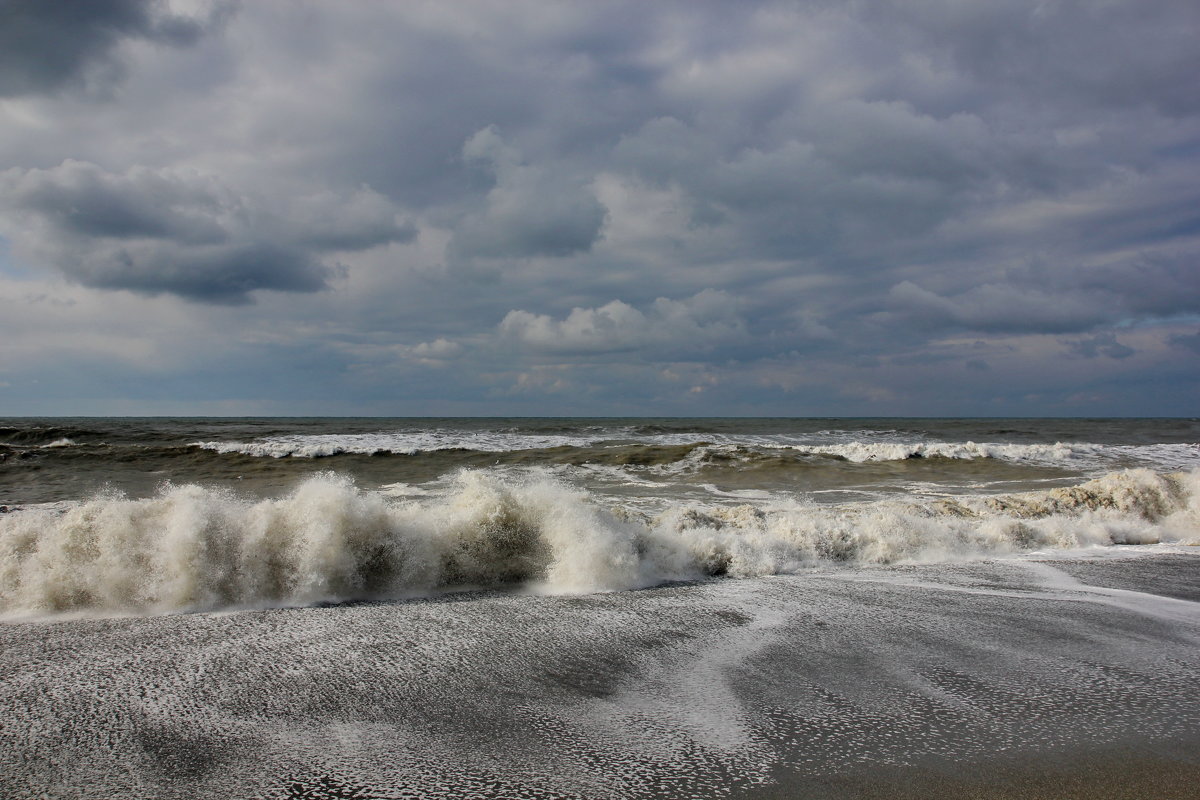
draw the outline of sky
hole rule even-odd
[[[79,4],[0,0],[0,415],[336,415],[1197,416],[1200,408],[1200,6],[1193,0],[919,0],[763,2],[375,2],[95,0]]]

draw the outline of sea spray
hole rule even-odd
[[[137,501],[106,493],[61,512],[26,509],[0,520],[0,613],[65,611],[162,612],[403,597],[457,585],[488,586],[531,583],[558,592],[630,588],[645,583],[630,527],[585,500],[582,493],[551,481],[508,482],[486,473],[463,471],[449,494],[432,504],[390,503],[381,494],[360,491],[346,478],[327,473],[307,480],[285,498],[254,502],[228,491],[189,486],[165,486],[156,497]]]
[[[0,516],[0,615],[21,616],[72,612],[88,614],[157,613],[410,597],[463,586],[520,586],[553,593],[619,590],[705,576],[751,577],[796,571],[819,565],[934,561],[1078,547],[1200,541],[1200,471],[1165,476],[1144,469],[1114,473],[1070,487],[1010,495],[919,501],[881,501],[835,506],[792,501],[735,506],[679,505],[654,516],[622,507],[606,508],[593,496],[537,470],[523,477],[494,471],[465,470],[452,477],[441,494],[400,502],[357,488],[349,478],[327,473],[308,479],[283,498],[257,500],[198,485],[164,486],[155,497],[136,500],[108,492],[62,509],[25,509]]]

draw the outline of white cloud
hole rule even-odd
[[[433,361],[442,361],[455,358],[463,352],[463,345],[457,342],[453,342],[444,338],[439,338],[430,342],[423,342],[411,347],[408,352],[421,359]]]
[[[641,351],[649,353],[684,352],[698,356],[718,346],[742,342],[746,336],[746,325],[737,312],[735,299],[724,291],[706,290],[684,300],[656,299],[644,312],[618,299],[596,308],[574,308],[561,322],[548,316],[521,310],[510,311],[499,325],[498,332],[504,338],[536,352],[590,354]]]

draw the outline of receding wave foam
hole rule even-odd
[[[655,517],[622,509],[604,510],[586,494],[545,476],[517,480],[489,472],[463,471],[439,497],[399,502],[356,488],[349,480],[327,474],[310,479],[286,497],[256,502],[225,492],[192,486],[166,487],[154,498],[137,501],[107,494],[62,510],[25,509],[0,516],[0,613],[10,617],[65,612],[90,614],[155,613],[410,597],[455,587],[523,585],[550,593],[618,590],[704,576],[749,577],[796,571],[834,562],[863,564],[954,559],[1101,545],[1200,541],[1200,471],[1166,476],[1133,469],[1070,487],[1016,495],[967,498],[921,503],[874,502],[850,506],[774,505],[676,508]]]

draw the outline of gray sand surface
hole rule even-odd
[[[138,618],[0,624],[0,797],[158,798],[639,797],[1194,797],[1200,766],[1200,554],[1157,554],[1134,557],[1059,561],[1006,561],[848,570],[571,597],[546,597],[477,592],[409,602]]]

